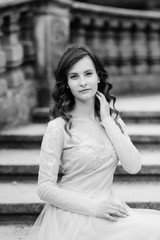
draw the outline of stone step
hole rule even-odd
[[[142,112],[159,112],[160,110],[160,103],[159,105],[160,99],[160,94],[152,94],[148,95],[136,95],[130,96],[132,95],[126,96],[121,96],[117,97],[116,106],[118,110],[123,111],[128,111],[137,112],[135,111]]]
[[[153,95],[139,95],[120,97],[117,98],[116,105],[117,109],[123,113],[124,118],[125,122],[133,122],[137,123],[142,122],[140,123],[149,122],[156,123],[160,122],[160,94],[155,94]]]
[[[0,179],[2,180],[6,179],[7,180],[21,179],[25,180],[30,179],[37,179],[38,167],[40,159],[40,153],[38,149],[29,149],[31,150],[23,149],[1,149],[0,152]],[[148,148],[146,149],[139,149],[140,152],[142,157],[142,162],[143,166],[141,170],[138,174],[134,175],[131,175],[124,171],[124,170],[120,164],[118,166],[116,170],[116,177],[128,177],[128,181],[130,179],[139,180],[140,177],[150,177],[159,178],[160,176],[160,149],[153,148],[149,149]]]
[[[140,111],[142,112],[134,111],[136,112],[132,111],[123,111],[123,115],[122,115],[125,122],[128,123],[132,122],[133,123],[159,123],[160,121],[160,112],[157,111],[153,112],[146,112]]]
[[[153,110],[154,111],[136,110],[126,110],[121,109],[122,115],[123,118],[126,123],[146,123],[156,123],[160,122],[160,109],[159,111]],[[49,113],[49,108],[36,108],[33,110],[32,117],[33,122],[38,123],[44,123],[48,122],[50,118]]]
[[[3,240],[25,240],[30,230],[32,225],[30,224],[28,224],[24,223],[26,224],[21,223],[17,224],[11,223],[13,224],[6,224],[0,225],[0,239]]]
[[[25,183],[21,181],[19,182],[9,182],[11,183],[3,182],[0,183],[0,220],[1,224],[9,222],[33,222],[41,211],[44,205],[44,203],[38,198],[37,193],[37,184],[34,182],[29,182]],[[114,182],[114,188],[120,198],[126,202],[132,207],[137,208],[150,208],[160,210],[160,190],[159,192],[160,186],[160,182],[152,180],[147,182],[125,182],[127,181],[119,182]]]
[[[0,152],[0,179],[15,179],[19,178],[26,179],[37,179],[38,168],[40,156],[39,153],[40,153],[39,149],[29,149],[31,150],[25,149],[1,149]]]
[[[46,126],[46,124],[29,124],[25,126],[21,126],[13,129],[2,130],[0,134],[0,148],[39,148],[42,140],[42,137],[44,133]]]
[[[133,123],[152,123],[156,123],[160,122],[160,111],[126,111],[122,109],[122,111],[120,111],[124,114],[122,115],[125,122],[128,123],[132,122]],[[49,113],[49,109],[47,108],[35,108],[33,112],[33,122],[38,123],[45,123],[49,121],[50,117],[48,111]]]
[[[138,123],[143,122],[141,123],[148,122],[156,123],[160,122],[160,93],[159,95],[155,94],[155,95],[134,96],[130,96],[120,97],[122,96],[117,97],[116,106],[117,109],[123,113],[123,119],[127,122],[133,122]],[[35,122],[47,122],[49,119],[49,108],[35,108],[33,111],[32,115],[34,123]]]
[[[23,126],[12,129],[4,130],[1,131],[0,136],[0,148],[39,148],[46,126],[46,124],[38,123],[40,124],[30,124],[26,126]],[[126,127],[127,125],[128,132],[131,137],[132,141],[137,145],[141,145],[146,144],[151,145],[156,144],[160,144],[160,125],[158,124],[127,124]]]

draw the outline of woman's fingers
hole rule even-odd
[[[104,106],[110,107],[109,106],[109,104],[106,99],[104,95],[103,93],[102,95],[102,93],[98,91],[96,94],[96,95],[101,103],[105,105]]]
[[[115,210],[111,210],[110,213],[111,215],[119,217],[123,217],[124,218],[128,216],[128,215],[125,214],[127,213],[123,213],[119,211]]]
[[[127,210],[124,206],[120,205],[115,205],[117,204],[114,205],[113,203],[113,209],[127,216],[129,215],[129,214]]]
[[[105,101],[107,101],[105,95],[99,91],[97,92],[100,97],[103,97],[101,98]]]
[[[113,222],[117,222],[118,221],[117,218],[108,214],[105,216],[105,220],[106,219]]]
[[[126,207],[120,204],[110,201],[102,201],[100,205],[98,206],[100,206],[99,211],[98,217],[102,216],[100,217],[107,219],[111,221],[118,221],[119,218],[124,218],[128,216],[129,216],[128,212]]]
[[[104,102],[103,103],[107,102],[106,101],[106,98],[105,97],[102,93],[98,91],[96,94],[96,95],[98,98],[99,99]]]

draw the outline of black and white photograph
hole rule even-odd
[[[0,240],[160,240],[160,0],[21,0],[0,0]]]

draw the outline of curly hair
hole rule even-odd
[[[86,56],[89,56],[93,62],[94,65],[98,76],[100,80],[100,82],[98,85],[98,91],[102,92],[105,96],[107,101],[110,103],[113,101],[113,108],[110,108],[110,113],[112,114],[114,113],[116,117],[114,118],[116,119],[122,114],[118,111],[117,111],[115,107],[116,97],[110,94],[110,90],[112,89],[112,84],[108,82],[108,73],[105,68],[102,62],[92,51],[85,47],[80,46],[73,46],[69,48],[68,48],[63,55],[60,60],[56,70],[55,72],[55,76],[56,80],[52,93],[52,97],[54,102],[54,105],[50,111],[50,114],[53,119],[61,116],[66,122],[65,127],[66,131],[68,132],[67,128],[68,126],[70,130],[72,126],[72,116],[73,115],[69,114],[74,108],[75,104],[75,100],[73,95],[68,87],[68,85],[67,74],[74,64],[78,62],[78,61]],[[98,99],[96,97],[95,104],[95,111],[96,115],[100,118],[100,104]]]

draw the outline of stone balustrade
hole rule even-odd
[[[160,23],[160,12],[148,12],[127,10],[82,3],[72,0],[1,0],[0,3],[0,127],[25,123],[30,120],[32,110],[35,106],[44,107],[49,106],[51,89],[54,84],[54,73],[59,59],[66,47],[75,44],[88,46],[96,52],[103,60],[110,75],[110,80],[114,86],[114,92],[117,94],[130,93],[159,92],[160,90]]]
[[[71,12],[71,43],[89,46],[92,49],[102,58],[111,76],[111,80],[114,84],[116,93],[126,93],[159,91],[160,89],[159,79],[160,73],[160,12],[142,11],[135,11],[108,7],[82,3],[78,2],[74,2]]]
[[[30,118],[32,108],[37,105],[36,88],[36,83],[34,77],[35,53],[33,37],[33,11],[30,10],[33,8],[33,1],[5,0],[0,2],[0,129],[4,126],[12,125],[16,125],[28,122]]]

